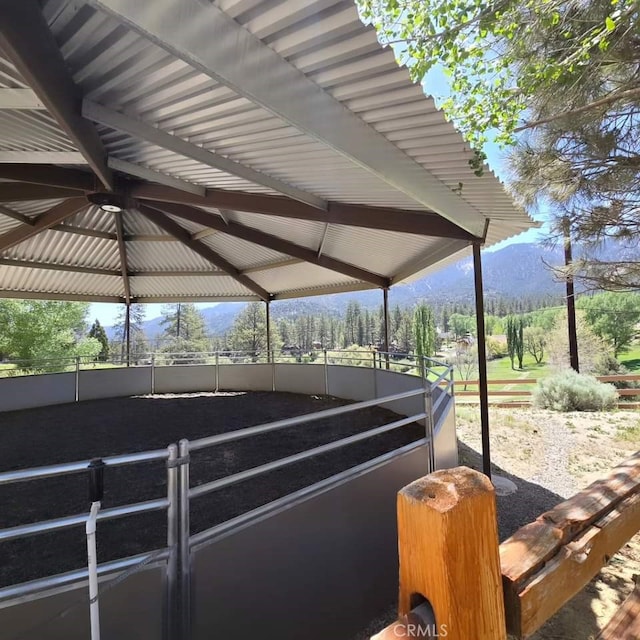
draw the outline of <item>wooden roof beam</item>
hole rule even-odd
[[[297,219],[311,220],[329,223],[429,236],[472,241],[476,237],[435,213],[391,208],[354,205],[336,202],[328,202],[328,210],[324,211],[286,197],[216,189],[207,189],[205,197],[184,192],[161,185],[142,184],[132,186],[129,193],[133,197],[146,200],[210,207]]]
[[[18,244],[38,234],[39,233],[56,225],[75,214],[87,205],[87,200],[83,197],[71,198],[55,206],[37,217],[32,225],[22,225],[0,236],[0,251],[5,250]]]
[[[193,239],[189,232],[171,219],[163,212],[140,203],[137,209],[140,213],[200,256],[228,274],[245,287],[256,294],[263,300],[268,301],[271,297],[268,292],[215,251],[200,241]]]
[[[75,169],[65,168],[53,165],[44,164],[0,163],[0,178],[26,183],[88,192],[100,190],[100,185],[93,174]]]
[[[334,271],[355,279],[367,282],[383,288],[388,287],[390,283],[389,279],[361,268],[324,255],[319,255],[318,252],[256,229],[230,221],[226,223],[222,219],[215,215],[198,208],[185,205],[166,203],[157,203],[157,207],[167,213],[216,230],[232,236],[302,260],[308,263]]]
[[[61,127],[69,136],[105,187],[113,189],[113,177],[106,161],[106,153],[94,125],[82,117],[80,110],[82,97],[67,68],[66,63],[45,20],[37,0],[0,0],[0,12],[2,16],[0,23],[0,46],[32,89]]]

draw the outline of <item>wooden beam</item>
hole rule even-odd
[[[622,605],[616,612],[613,617],[596,640],[638,640],[640,637],[640,583],[636,583],[635,588]]]
[[[384,288],[389,286],[389,279],[361,268],[324,255],[320,255],[315,251],[259,230],[230,221],[227,223],[217,216],[198,208],[185,205],[166,203],[157,203],[157,207],[167,213],[216,230],[223,233],[305,261],[310,263],[375,285]]]
[[[85,100],[82,106],[82,113],[85,118],[125,133],[198,162],[205,165],[269,188],[316,207],[322,208],[327,205],[321,198],[301,190],[259,171],[203,148],[162,130],[153,125],[109,109],[101,105]]]
[[[32,164],[28,165],[17,163],[0,164],[0,178],[26,183],[82,191],[96,191],[100,189],[94,174],[74,169],[66,168],[45,164]]]
[[[5,183],[0,183],[0,202],[12,202],[38,200],[71,198],[79,196],[77,189],[63,188],[54,187],[45,185],[31,184],[19,182],[7,182]]]
[[[51,228],[51,230],[84,236],[91,237],[114,241],[118,239],[116,234],[98,230],[62,224],[58,224]]]
[[[14,211],[11,209],[0,204],[0,214],[19,221],[24,224],[30,225],[34,225],[34,219],[27,216],[21,213]]]
[[[58,224],[63,220],[70,217],[87,206],[87,200],[83,197],[71,198],[55,206],[37,217],[33,225],[23,225],[0,236],[0,251],[10,248],[37,234]]]
[[[97,275],[114,276],[120,276],[120,272],[115,270],[75,265],[47,263],[23,260],[16,260],[5,258],[0,258],[0,265],[5,266],[36,269],[57,271]]]
[[[37,96],[33,90],[26,88],[0,88],[0,109],[19,110],[29,109],[30,110],[41,110],[46,109],[45,105]]]
[[[113,214],[115,223],[120,262],[120,270],[123,281],[125,300],[128,313],[131,300],[131,293],[128,272],[128,267],[126,246],[124,236],[122,217],[122,212],[117,212]],[[129,337],[128,332],[127,334],[127,340]]]
[[[586,586],[602,567],[640,528],[640,451],[610,472],[608,476],[595,482],[584,490],[540,516],[533,522],[523,527],[500,546],[500,552],[508,631],[519,638],[528,637],[572,597]]]
[[[156,270],[152,271],[143,271],[129,272],[129,277],[208,277],[212,276],[217,277],[229,277],[229,274],[221,270],[209,271],[187,271],[173,270],[169,271]]]
[[[244,269],[242,272],[246,274],[274,269],[303,263],[303,260],[293,258],[293,259],[282,260],[277,262],[261,265],[256,266]]]
[[[216,189],[208,189],[205,196],[201,197],[164,186],[147,184],[132,186],[129,193],[132,197],[148,200],[219,208],[288,218],[310,220],[329,223],[429,236],[472,241],[473,236],[435,213],[389,208],[352,205],[329,201],[327,211],[322,211],[316,208],[286,197]]]
[[[212,249],[200,241],[193,239],[188,231],[172,220],[162,212],[145,205],[138,205],[138,211],[146,217],[193,251],[210,262],[233,278],[245,287],[257,294],[262,300],[269,300],[271,296],[268,292],[239,270],[223,257]]]
[[[65,61],[48,27],[37,0],[0,0],[0,10],[2,17],[0,24],[0,46],[19,72],[73,142],[107,189],[113,188],[112,174],[106,163],[106,154],[93,124],[83,118],[80,112],[81,95],[69,72]]]

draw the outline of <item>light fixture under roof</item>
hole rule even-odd
[[[97,206],[103,211],[113,213],[118,213],[122,211],[126,208],[126,202],[123,196],[115,193],[101,192],[96,192],[87,195],[87,199],[93,204]]]

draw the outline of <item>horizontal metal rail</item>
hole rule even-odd
[[[265,473],[273,471],[297,462],[303,461],[314,456],[347,446],[399,428],[425,418],[427,414],[423,412],[376,428],[368,431],[315,447],[311,449],[234,474],[190,489],[189,498],[197,497],[208,493],[252,478]]]
[[[438,399],[432,404],[432,413],[435,414],[437,409],[447,400],[451,400],[451,396],[444,390],[442,390],[442,391],[439,395]]]
[[[205,437],[191,441],[190,446],[191,451],[242,439],[259,434],[266,433],[309,422],[333,417],[366,408],[385,404],[399,400],[424,394],[424,389],[419,389],[403,392],[389,396],[359,402],[295,417],[234,431],[228,433]]]
[[[73,462],[12,471],[0,472],[0,486],[25,481],[48,478],[86,471],[91,460]],[[167,448],[136,453],[110,456],[102,459],[106,466],[113,467],[164,459],[168,457]]]
[[[84,524],[88,517],[88,512],[35,523],[26,524],[0,530],[0,542],[22,538],[42,533],[46,533],[64,529]],[[127,516],[163,510],[169,506],[168,498],[163,498],[125,505],[101,510],[97,516],[98,521],[111,520]]]

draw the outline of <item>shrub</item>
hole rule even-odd
[[[625,375],[631,372],[614,357],[609,353],[605,353],[600,357],[596,363],[596,367],[594,371],[594,375],[598,376],[621,375]],[[611,383],[616,389],[635,389],[639,388],[638,381],[633,381],[624,380],[620,381],[615,381]],[[622,401],[636,401],[636,396],[621,396]]]
[[[495,338],[487,337],[486,342],[487,359],[490,360],[506,357],[508,353],[506,342],[499,340]]]
[[[557,411],[598,411],[615,407],[618,395],[616,390],[612,385],[599,382],[593,376],[579,374],[572,370],[565,370],[540,381],[533,393],[533,401],[536,406]]]

